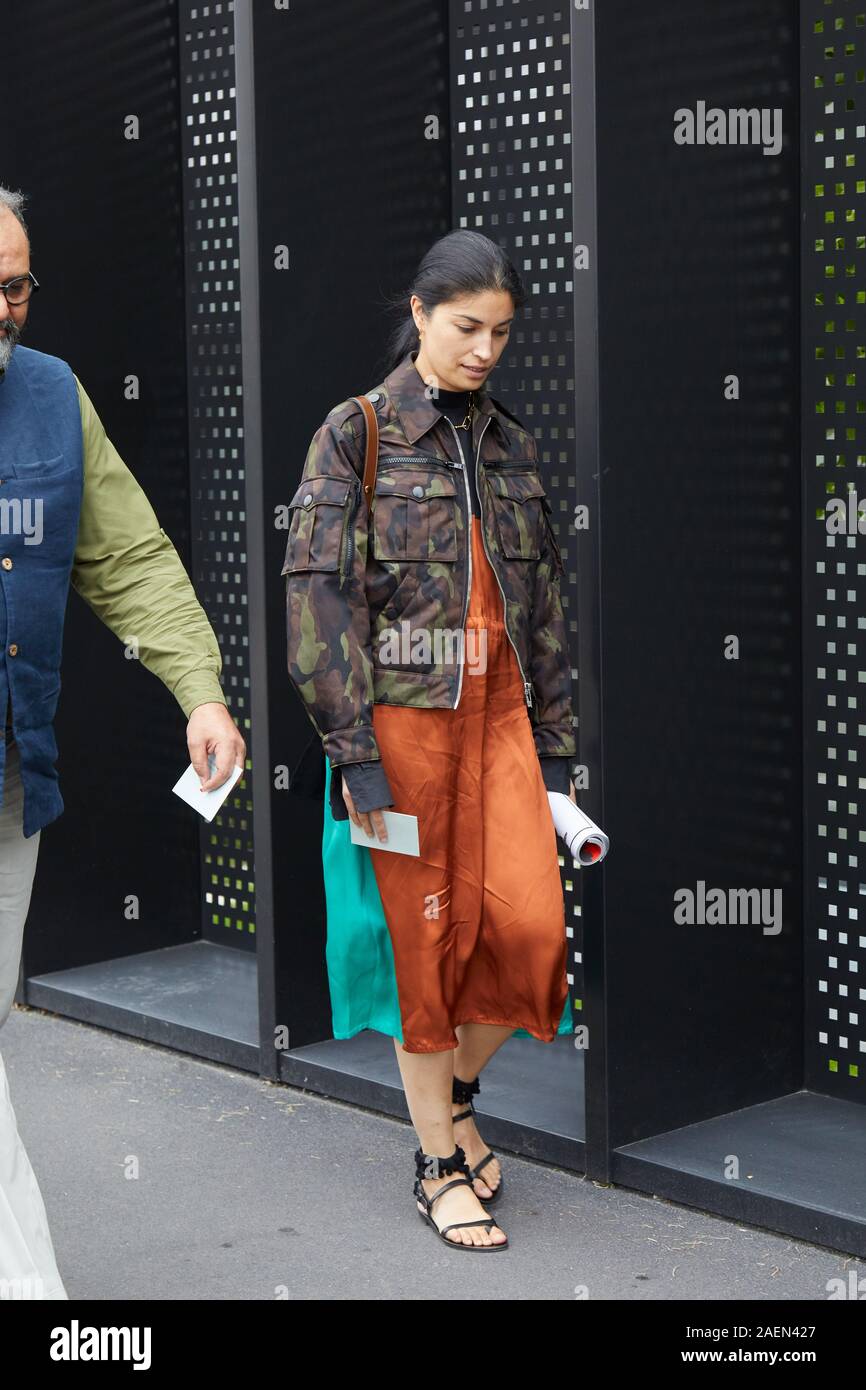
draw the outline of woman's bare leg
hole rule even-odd
[[[453,1074],[469,1083],[476,1078],[493,1055],[514,1032],[514,1028],[476,1023],[466,1023],[455,1028],[460,1043],[454,1053]],[[482,1140],[472,1117],[458,1122],[454,1129],[457,1140],[466,1153],[468,1166],[474,1167],[489,1150],[490,1146]],[[492,1159],[474,1181],[475,1191],[482,1201],[496,1190],[501,1180],[501,1169],[498,1159]],[[469,1107],[464,1103],[452,1103],[452,1114],[457,1114]]]
[[[410,1114],[422,1151],[429,1154],[448,1158],[455,1150],[451,1098],[455,1051],[451,1049],[434,1053],[407,1053],[396,1037],[394,1043]],[[456,1221],[486,1220],[488,1215],[470,1186],[462,1185],[449,1191],[436,1203],[432,1214],[440,1228]],[[506,1236],[495,1224],[488,1232],[483,1226],[467,1227],[449,1232],[445,1239],[464,1244],[485,1245],[504,1243]],[[429,1198],[439,1188],[461,1174],[453,1173],[439,1179],[422,1179],[422,1184]]]

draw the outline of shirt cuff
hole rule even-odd
[[[175,686],[172,692],[183,710],[185,716],[188,720],[193,709],[202,704],[211,702],[226,705],[227,702],[217,676],[209,670],[196,670],[182,676]]]
[[[362,812],[379,809],[387,805],[393,805],[394,801],[385,771],[380,760],[340,764],[340,771],[351,795],[356,810]]]
[[[539,757],[546,790],[556,792],[560,792],[567,796],[570,796],[571,784],[568,763],[568,757],[548,755]]]

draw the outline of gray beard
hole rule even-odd
[[[0,321],[0,327],[7,329],[5,335],[0,340],[0,373],[4,373],[8,366],[15,348],[21,336],[21,329],[10,319]]]

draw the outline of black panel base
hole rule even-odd
[[[866,1256],[866,1107],[803,1090],[765,1103],[640,1141],[614,1150],[610,1177],[615,1183],[861,1257]],[[739,1179],[724,1179],[726,1157],[739,1158]]]
[[[200,941],[27,978],[24,995],[26,1004],[244,1070],[259,1072],[259,1045],[258,998],[255,956],[231,947]]]
[[[485,1067],[479,1095],[474,1098],[476,1113],[485,1116],[484,1139],[496,1148],[579,1172],[584,1172],[584,1054],[574,1048],[572,1036],[562,1036],[549,1045],[530,1039],[510,1039]],[[280,1079],[313,1092],[362,1106],[409,1121],[393,1040],[368,1029],[350,1040],[321,1042],[280,1054]]]

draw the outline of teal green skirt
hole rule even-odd
[[[350,840],[350,819],[336,821],[330,811],[331,768],[325,757],[325,782],[322,854],[327,916],[326,958],[332,1009],[333,1038],[348,1039],[367,1028],[404,1041],[392,947],[369,849]],[[569,990],[557,1035],[573,1033],[571,994]],[[520,1028],[512,1034],[516,1037],[533,1037]]]

